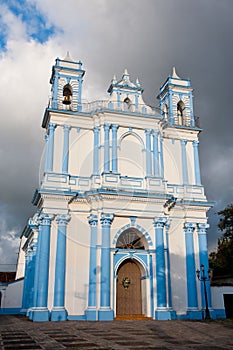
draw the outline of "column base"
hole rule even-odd
[[[165,310],[155,310],[155,319],[158,320],[174,320],[178,317],[176,317],[176,312],[173,310],[163,309]]]
[[[108,308],[100,308],[98,311],[98,320],[101,321],[112,321],[114,318],[114,311],[112,309]]]
[[[67,319],[67,312],[65,308],[63,307],[53,307],[53,309],[51,311],[51,321],[66,321]]]
[[[188,310],[187,313],[187,318],[191,320],[202,320],[203,318],[203,312],[200,310]]]
[[[89,309],[85,310],[86,320],[89,321],[97,321],[98,319],[98,313],[96,308],[87,308]]]
[[[32,309],[30,314],[31,318],[30,319],[35,322],[45,322],[49,321],[50,317],[50,313],[48,309],[46,307],[42,308],[39,307],[37,308]]]

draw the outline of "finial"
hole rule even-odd
[[[111,83],[114,84],[117,82],[116,75],[114,73]]]
[[[140,83],[138,78],[137,76],[136,83],[139,87],[140,85]]]
[[[73,60],[70,55],[69,51],[67,51],[66,56],[64,59],[66,61],[74,62],[73,61]]]
[[[181,79],[177,74],[176,71],[175,67],[173,67],[172,72],[172,78]]]
[[[129,75],[128,71],[126,70],[128,69],[125,69],[123,74],[125,75]]]

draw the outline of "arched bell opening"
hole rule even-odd
[[[180,125],[184,125],[185,123],[185,105],[183,101],[179,101],[177,104],[177,114],[178,124]]]
[[[72,101],[72,88],[70,84],[66,84],[63,89],[63,94],[64,98],[62,103],[66,105],[70,105]]]

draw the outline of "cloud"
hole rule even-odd
[[[233,29],[233,0],[218,1],[214,0],[201,1],[169,0],[126,0],[122,1],[108,0],[49,0],[33,0],[15,1],[1,1],[0,10],[0,42],[2,49],[0,53],[0,104],[1,108],[0,153],[1,170],[0,185],[1,190],[0,205],[0,216],[4,223],[0,230],[1,237],[6,237],[7,232],[20,234],[28,216],[35,210],[30,203],[34,190],[39,184],[39,175],[38,170],[44,145],[43,137],[44,133],[40,126],[44,110],[48,102],[50,88],[48,83],[55,57],[63,57],[69,49],[73,58],[82,60],[86,74],[84,78],[84,98],[90,100],[106,98],[106,91],[114,73],[120,78],[124,68],[128,68],[132,78],[138,77],[145,90],[144,98],[147,103],[154,105],[158,103],[155,97],[160,87],[171,71],[171,67],[175,65],[179,76],[190,79],[194,89],[194,112],[199,116],[203,130],[200,136],[200,157],[203,183],[209,199],[216,202],[215,208],[210,211],[210,222],[212,226],[209,237],[211,250],[216,245],[217,231],[216,227],[217,217],[214,213],[232,201],[232,139],[233,119],[231,115],[233,101],[230,75],[232,70],[233,52],[231,33]],[[2,242],[4,248],[0,263],[10,256],[10,244]]]

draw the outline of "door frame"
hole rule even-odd
[[[145,316],[150,316],[151,312],[150,311],[151,307],[150,306],[151,303],[150,298],[150,280],[148,270],[148,268],[143,260],[138,257],[138,254],[137,257],[133,251],[130,255],[128,251],[123,255],[123,257],[121,253],[121,258],[119,260],[119,254],[118,257],[116,252],[113,257],[114,259],[115,264],[113,264],[114,268],[114,274],[113,289],[114,291],[113,296],[114,314],[116,318],[116,314],[117,292],[117,275],[119,268],[124,261],[131,259],[135,263],[136,263],[139,268],[141,272],[141,287],[142,309],[142,314],[145,314]],[[145,254],[142,255],[145,256]]]

